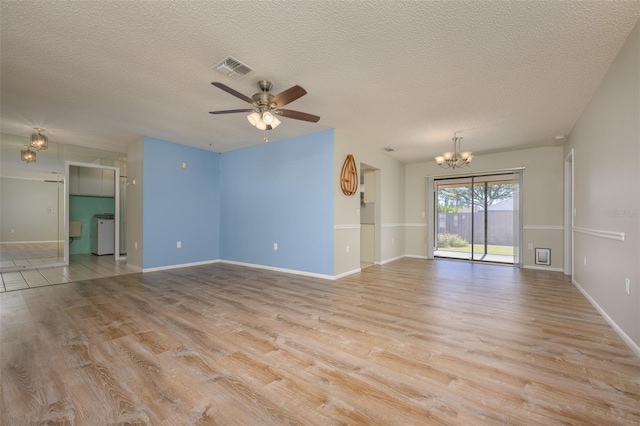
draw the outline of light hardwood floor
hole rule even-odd
[[[5,425],[46,424],[252,425],[291,424],[327,425],[344,424],[423,425],[434,424],[542,424],[636,425],[640,423],[640,361],[563,274],[442,260],[401,259],[334,282],[226,264],[217,264],[158,272],[126,275],[0,294],[1,423]]]

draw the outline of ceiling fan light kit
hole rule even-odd
[[[250,98],[219,82],[212,82],[212,85],[248,103],[252,104],[254,108],[216,111],[209,112],[214,115],[234,113],[249,112],[247,119],[252,126],[265,131],[274,129],[282,123],[276,116],[280,116],[310,122],[318,122],[321,117],[306,113],[282,108],[281,107],[298,99],[308,93],[301,87],[296,85],[275,96],[269,92],[272,87],[272,83],[266,80],[262,80],[257,83],[260,91]]]
[[[452,138],[454,150],[446,152],[441,155],[434,158],[438,165],[443,168],[450,168],[454,169],[469,166],[474,157],[471,151],[460,152],[460,141],[464,138],[458,137],[455,132],[453,138]]]

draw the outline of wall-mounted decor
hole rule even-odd
[[[546,248],[536,248],[535,251],[535,262],[536,264],[545,265],[549,265],[551,264],[550,257],[550,249]]]
[[[350,196],[356,193],[358,186],[358,174],[355,162],[353,155],[349,154],[346,159],[342,167],[340,178],[340,183],[342,191],[345,195]]]

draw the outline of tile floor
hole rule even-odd
[[[134,273],[133,271],[126,269],[126,261],[116,261],[113,256],[98,256],[90,254],[70,255],[70,261],[68,266],[48,267],[19,271],[5,272],[1,273],[0,292],[11,291],[58,284],[119,275]]]
[[[19,270],[25,267],[31,267],[35,265],[59,263],[64,251],[64,244],[61,242],[34,242],[30,243],[0,243],[0,270],[7,269]]]

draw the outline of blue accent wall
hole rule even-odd
[[[220,154],[144,136],[143,147],[143,245],[143,269],[215,260],[220,259]],[[177,241],[181,241],[183,248],[176,248]],[[183,162],[187,163],[187,168],[182,167]]]
[[[221,199],[221,259],[328,275],[333,275],[334,249],[333,211],[334,183],[334,134],[333,129],[280,141],[267,143],[222,154],[220,166]],[[274,251],[273,244],[278,243],[278,250]]]
[[[115,199],[112,197],[102,197],[69,195],[69,221],[82,221],[81,230],[81,237],[75,237],[69,245],[69,255],[91,253],[91,229],[93,216],[96,214],[111,213],[115,213]]]

